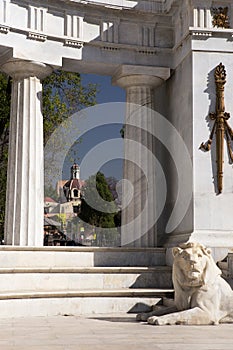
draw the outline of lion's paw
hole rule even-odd
[[[148,318],[147,321],[149,324],[153,325],[157,325],[158,323],[157,324],[158,318],[157,316],[152,316]]]
[[[162,318],[164,317],[159,317],[154,316],[150,317],[147,320],[148,323],[154,325],[164,325],[168,324],[166,320],[167,319]]]
[[[136,319],[136,321],[147,321],[148,317],[148,314],[146,313],[139,313],[141,314],[137,314]]]

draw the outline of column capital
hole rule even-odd
[[[112,85],[117,85],[123,88],[126,88],[134,86],[148,86],[152,88],[156,88],[157,87],[170,77],[170,68],[164,67],[143,66],[127,65],[122,65],[117,71],[115,75],[113,76],[112,81]]]
[[[14,79],[20,79],[25,78],[32,77],[36,76],[40,80],[44,78],[48,75],[52,73],[53,69],[53,68],[43,63],[39,62],[31,61],[16,59],[12,59],[4,63],[1,67],[0,65],[0,70],[1,70],[12,77]]]

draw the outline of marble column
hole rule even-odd
[[[127,191],[127,181],[123,189],[123,201],[122,222],[121,241],[123,245],[138,247],[157,247],[156,220],[156,196],[155,179],[156,173],[154,155],[153,156],[154,144],[153,131],[155,127],[154,102],[154,89],[161,85],[170,75],[170,69],[162,67],[148,67],[123,65],[113,78],[113,84],[122,87],[126,90],[126,97],[127,101],[126,108],[125,133],[124,135],[125,145],[124,178],[132,184],[133,188],[133,193],[132,200],[128,204]]]
[[[4,238],[7,245],[33,246],[43,246],[43,240],[44,177],[43,156],[43,118],[41,110],[42,88],[40,80],[52,72],[51,68],[42,63],[19,60],[11,60],[1,66],[0,69],[12,77],[13,81],[12,85],[11,106],[8,171],[6,207],[5,234]]]

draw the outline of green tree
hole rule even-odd
[[[59,200],[59,195],[57,193],[56,189],[54,189],[52,185],[48,185],[50,186],[45,186],[44,191],[44,197],[49,197],[53,199],[58,202]]]
[[[53,73],[43,80],[43,105],[44,127],[44,143],[46,143],[49,137],[59,124],[68,118],[68,117],[82,109],[96,104],[96,100],[97,88],[96,84],[88,84],[87,86],[83,86],[80,74],[58,70],[55,70]]]
[[[78,217],[83,221],[93,226],[97,227],[97,233],[99,237],[98,241],[100,242],[103,241],[103,235],[106,242],[110,241],[114,241],[114,236],[118,235],[118,231],[115,227],[114,217],[117,212],[117,206],[115,205],[113,196],[110,190],[104,174],[100,172],[96,173],[98,174],[92,176],[87,180],[83,189],[84,197],[82,201],[81,207],[81,211]],[[100,204],[99,196],[105,201]],[[101,228],[108,228],[112,230],[101,230]],[[93,207],[87,203],[93,203]]]
[[[111,212],[114,211],[118,211],[115,205],[113,196],[109,188],[105,177],[103,173],[99,172],[95,175],[93,175],[85,182],[85,186],[83,189],[84,197],[82,201],[81,209],[81,213],[79,215],[80,219],[91,225],[94,225],[98,227],[109,228],[115,227],[114,221],[114,217],[115,213],[109,213],[109,207]],[[100,204],[99,196],[105,201]],[[93,207],[88,204],[89,203],[93,204]]]
[[[56,70],[49,76],[43,80],[43,93],[42,91],[43,101],[42,108],[44,120],[44,139],[45,143],[58,125],[72,114],[85,107],[91,106],[96,103],[97,86],[93,84],[89,84],[84,87],[79,73],[64,72],[60,70]],[[11,81],[6,75],[0,73],[0,186],[0,238],[3,238],[5,211],[5,202],[7,175],[7,162],[8,154],[9,132],[10,109]]]

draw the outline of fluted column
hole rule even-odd
[[[43,223],[44,189],[43,144],[43,118],[41,110],[42,86],[40,80],[52,72],[51,68],[42,63],[19,60],[11,60],[0,67],[0,69],[12,77],[13,81],[12,86],[9,151],[6,208],[5,233],[4,239],[7,245],[33,246],[43,246]]]
[[[124,179],[128,180],[123,188],[123,201],[121,241],[123,245],[139,247],[157,247],[156,221],[156,196],[155,179],[156,173],[154,155],[153,156],[154,144],[153,131],[155,127],[154,112],[154,89],[163,83],[169,76],[170,72],[169,68],[148,67],[136,66],[122,66],[113,79],[113,84],[118,85],[126,89],[126,97],[127,101],[124,140],[125,144]],[[127,188],[129,181],[133,186],[133,193],[132,200],[128,204],[127,192]]]

